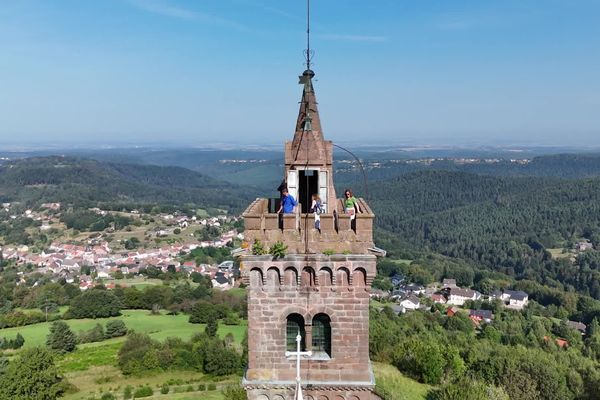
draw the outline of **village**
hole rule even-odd
[[[474,289],[459,287],[455,279],[447,278],[440,283],[431,284],[426,287],[418,284],[407,283],[401,275],[397,274],[391,278],[394,289],[390,292],[379,289],[372,289],[370,295],[372,299],[378,302],[378,309],[382,310],[387,306],[396,314],[404,314],[416,311],[442,313],[449,317],[462,313],[470,319],[474,327],[479,330],[485,326],[493,324],[495,316],[492,309],[492,303],[497,302],[501,308],[517,311],[522,311],[529,305],[529,294],[521,290],[497,290],[485,295]],[[581,322],[568,320],[566,324],[571,328],[580,332],[582,336],[586,336],[587,326]],[[564,338],[553,338],[558,347],[568,347],[569,343]],[[548,341],[553,339],[549,337],[544,337]],[[484,307],[485,303],[491,307]]]
[[[146,231],[151,230],[150,234],[146,233],[148,240],[119,239],[108,241],[105,232],[89,234],[75,241],[64,234],[40,250],[36,246],[22,245],[6,245],[1,250],[3,259],[23,267],[19,273],[23,285],[26,277],[35,273],[49,275],[56,281],[60,280],[78,284],[82,291],[102,284],[110,290],[115,287],[119,279],[128,278],[143,278],[142,273],[150,266],[162,272],[173,271],[183,273],[188,276],[195,272],[209,277],[214,288],[225,290],[234,287],[238,271],[235,270],[233,261],[225,261],[219,264],[206,264],[184,259],[196,249],[232,247],[234,242],[242,240],[244,235],[231,228],[238,218],[221,215],[201,218],[173,213],[161,213],[151,217],[160,221],[160,225],[156,225],[151,228],[145,227]],[[11,215],[10,219],[28,218],[36,222],[35,228],[42,232],[47,232],[59,225],[57,214],[61,209],[61,203],[45,203],[40,206],[38,211],[26,210],[20,215]],[[105,217],[110,211],[93,208],[89,211]],[[127,213],[135,218],[146,217],[142,212],[133,210]],[[2,207],[6,213],[12,209],[11,203],[3,203]],[[211,232],[200,238],[193,231]],[[135,238],[135,232],[127,230],[124,233]],[[109,227],[106,232],[114,233],[114,229]]]

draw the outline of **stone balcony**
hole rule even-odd
[[[243,214],[245,225],[245,235],[247,244],[251,247],[255,240],[260,240],[267,249],[276,242],[280,241],[288,246],[288,254],[316,253],[357,254],[369,254],[374,245],[373,240],[373,228],[374,214],[364,199],[358,199],[360,208],[362,212],[357,214],[355,219],[351,220],[350,216],[344,213],[341,199],[337,200],[334,209],[320,215],[320,231],[314,228],[315,215],[311,213],[305,214],[298,212],[291,214],[276,214],[276,207],[277,199],[260,198],[253,201]],[[301,204],[296,209],[301,210]]]

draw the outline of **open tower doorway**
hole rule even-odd
[[[312,194],[319,194],[319,176],[317,170],[312,170],[308,169],[299,171],[299,183],[298,200],[301,204],[302,208],[301,213],[308,213],[312,202]]]

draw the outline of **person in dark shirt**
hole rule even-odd
[[[290,195],[287,189],[283,189],[282,194],[281,205],[278,211],[278,213],[290,214],[293,213],[295,208],[298,204],[297,202],[292,195]]]

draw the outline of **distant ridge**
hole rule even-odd
[[[167,204],[176,205],[191,204],[201,207],[215,207],[238,212],[247,202],[254,197],[251,189],[217,180],[202,174],[180,167],[167,167],[103,162],[89,159],[73,157],[50,156],[28,158],[6,162],[0,166],[0,200],[4,202],[20,201],[29,204],[54,201],[83,206],[92,206],[103,203],[114,203]]]

